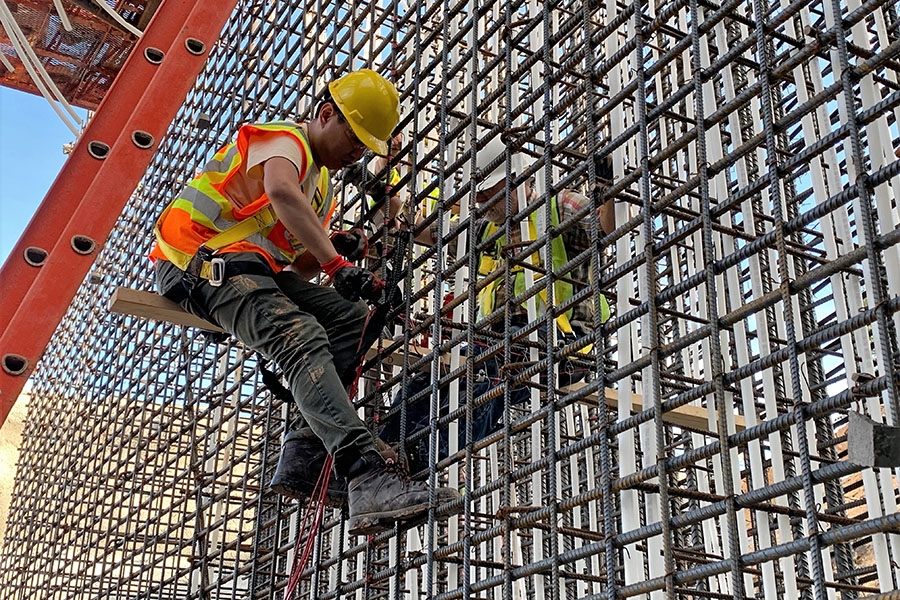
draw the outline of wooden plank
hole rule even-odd
[[[155,293],[119,287],[115,291],[110,301],[109,310],[115,313],[136,316],[153,320],[169,322],[215,332],[224,332],[223,329],[205,320],[195,316],[183,310],[181,306]]]
[[[113,294],[110,304],[110,312],[169,322],[221,333],[222,329],[185,311],[177,304],[155,293],[120,287]],[[663,414],[663,422],[697,431],[710,431],[706,408],[692,405],[686,405]],[[614,409],[618,407],[619,393],[616,389],[606,388],[606,405]],[[384,365],[403,365],[403,353],[398,351],[384,357]],[[631,412],[635,414],[645,409],[641,395],[631,394]],[[428,353],[428,349],[415,345],[410,346],[411,360],[415,360]],[[735,430],[740,431],[746,428],[744,417],[735,414]],[[598,401],[598,395],[593,393],[580,400],[595,405]],[[578,384],[562,388],[566,393],[570,393],[582,386]],[[374,357],[377,350],[377,345],[367,352],[367,359]]]
[[[710,431],[706,407],[691,405],[685,405],[664,413],[663,421],[670,424],[684,427],[691,430],[702,431]],[[606,388],[605,393],[607,406],[614,409],[618,407],[619,401],[619,391],[611,388]],[[631,414],[636,414],[648,408],[644,406],[642,396],[635,394],[631,394]],[[741,415],[735,415],[735,430],[740,431],[746,428],[745,420]],[[581,400],[594,405],[598,403],[598,393],[592,393]],[[576,391],[582,385],[576,384],[562,388],[567,394]]]
[[[153,292],[136,290],[124,287],[118,287],[115,291],[110,301],[109,310],[115,313],[168,322],[215,332],[225,332],[222,328],[184,311],[181,306]],[[401,352],[395,352],[384,358],[384,364],[392,366],[404,364]],[[427,349],[412,344],[409,351],[414,360],[427,354]],[[377,352],[377,343],[367,354],[367,359],[373,358]]]

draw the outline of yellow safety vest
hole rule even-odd
[[[487,276],[502,267],[501,251],[506,244],[505,235],[496,240],[492,251],[482,250],[479,256],[478,267],[478,277]],[[483,319],[496,309],[498,292],[504,283],[503,278],[498,278],[480,290],[478,298],[479,306],[479,314]],[[558,235],[551,240],[552,271],[557,272],[568,262],[567,252],[562,237]],[[573,285],[567,282],[558,280],[553,283],[554,293],[554,300],[557,305],[564,303],[573,296]],[[509,269],[514,275],[513,296],[519,296],[525,292],[525,279],[522,265],[515,264]],[[568,334],[574,334],[570,322],[572,308],[556,317],[556,323],[561,332]],[[551,225],[556,228],[559,224],[559,212],[557,199],[554,195],[551,199]],[[488,222],[482,229],[480,239],[482,243],[498,230],[498,224]],[[536,213],[532,212],[528,217],[528,225],[532,240],[537,239]],[[601,293],[601,323],[609,319],[610,311],[606,298]],[[538,311],[543,312],[546,306],[546,291],[542,290],[538,295]],[[533,265],[542,266],[540,254],[536,252],[529,257]],[[536,273],[534,278],[536,282],[542,276]]]

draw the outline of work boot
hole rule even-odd
[[[325,447],[316,435],[308,427],[289,433],[285,438],[275,473],[270,483],[271,489],[284,496],[296,499],[305,499],[311,496],[322,471],[327,454]],[[326,505],[338,509],[347,503],[347,480],[332,473],[326,493]]]
[[[397,463],[386,463],[377,452],[369,451],[357,460],[349,470],[349,503],[350,519],[348,531],[351,535],[369,535],[390,529],[398,521],[403,522],[412,521],[425,515],[431,506],[429,499],[429,487],[426,483],[410,480]],[[459,498],[459,492],[453,488],[439,487],[435,489],[435,506]]]

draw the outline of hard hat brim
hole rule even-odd
[[[347,119],[347,122],[359,140],[368,148],[378,155],[382,156],[386,156],[389,150],[387,142],[379,139],[360,126],[357,126],[352,119]]]
[[[482,148],[478,151],[476,160],[478,169],[482,169],[495,160],[504,155],[507,151],[506,145],[502,140],[500,136],[495,136]],[[506,161],[501,161],[492,171],[488,173],[478,182],[476,187],[477,191],[482,192],[493,187],[502,180],[506,178]]]
[[[506,177],[506,169],[505,164],[502,164],[481,181],[477,185],[477,191],[482,192],[487,190],[493,187]]]

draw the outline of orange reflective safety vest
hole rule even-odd
[[[219,150],[203,169],[164,210],[155,227],[157,244],[149,256],[169,260],[184,271],[201,246],[215,253],[254,252],[263,256],[275,272],[281,271],[306,250],[277,218],[265,193],[242,208],[235,207],[224,194],[226,186],[245,164],[251,135],[260,132],[279,132],[295,137],[304,155],[299,184],[310,200],[323,226],[327,227],[335,208],[334,196],[327,168],[322,167],[318,173],[312,172],[313,159],[305,130],[295,122],[284,121],[241,126],[236,140]]]

